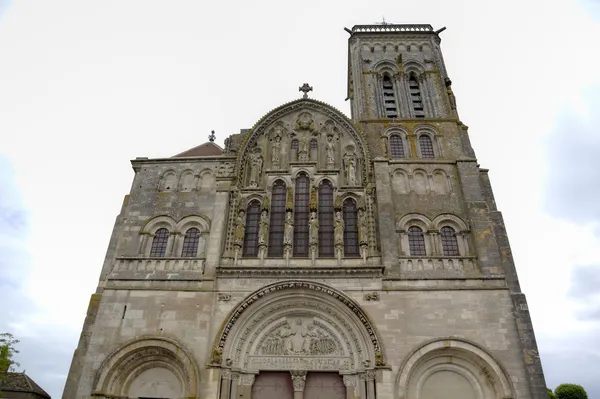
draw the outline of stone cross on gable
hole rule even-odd
[[[214,130],[212,130],[210,135],[209,136],[209,140],[210,142],[214,142],[214,141],[216,137]]]
[[[299,86],[299,91],[301,91],[305,94],[303,94],[303,98],[308,98],[308,92],[312,91],[313,89],[308,83],[304,83],[300,88]]]

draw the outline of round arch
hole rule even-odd
[[[465,379],[475,394],[476,399],[508,399],[514,397],[514,391],[507,373],[501,365],[493,356],[480,346],[467,340],[453,337],[449,338],[430,340],[421,345],[411,352],[401,365],[395,384],[395,397],[400,398],[413,397],[417,398],[421,396],[421,390],[429,377],[441,371],[455,374]]]
[[[340,370],[355,371],[385,364],[381,340],[377,331],[370,319],[357,303],[341,292],[323,284],[305,281],[293,280],[275,283],[264,287],[251,294],[231,311],[215,339],[211,365],[218,367],[223,365],[237,368],[243,371],[253,373],[263,370],[301,369],[312,371]]]
[[[94,381],[94,393],[106,396],[115,396],[127,397],[129,390],[139,376],[152,370],[160,369],[173,378],[175,384],[179,383],[178,388],[182,397],[197,397],[199,376],[197,367],[190,352],[179,343],[170,338],[149,336],[135,339],[123,345],[108,355],[99,368]]]

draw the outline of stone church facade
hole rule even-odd
[[[546,398],[545,384],[525,296],[521,292],[502,218],[495,204],[487,171],[479,167],[465,126],[460,120],[440,49],[439,32],[428,25],[360,25],[348,30],[348,98],[351,102],[351,119],[325,103],[308,98],[309,85],[302,85],[303,97],[268,112],[251,128],[229,137],[223,149],[211,141],[173,157],[158,159],[137,158],[131,162],[136,175],[115,224],[96,293],[91,298],[80,341],[74,355],[63,397],[69,399],[91,398],[350,399],[469,399]]]

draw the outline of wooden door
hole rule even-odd
[[[338,372],[312,372],[308,373],[304,391],[303,399],[346,399],[346,388],[343,382],[343,378]]]
[[[293,399],[293,388],[290,372],[273,372],[261,371],[256,378],[252,388],[251,399]]]

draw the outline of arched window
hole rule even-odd
[[[390,118],[397,118],[398,116],[396,104],[396,100],[393,83],[389,75],[383,75],[382,83],[383,101],[384,103],[385,117]]]
[[[455,231],[452,227],[445,226],[440,229],[441,244],[444,256],[460,256],[459,248]]]
[[[291,143],[291,150],[296,150],[296,152],[299,148],[299,143],[297,139],[293,139]]]
[[[433,158],[435,157],[432,140],[431,139],[428,135],[424,134],[423,134],[419,136],[419,144],[421,156],[423,158]]]
[[[258,236],[261,208],[259,201],[253,200],[248,206],[246,216],[246,220],[244,240],[243,253],[243,257],[256,257],[258,253]]]
[[[318,149],[318,143],[316,139],[312,139],[310,143],[310,148],[311,150],[315,150]]]
[[[319,257],[334,257],[334,228],[333,221],[334,217],[333,194],[333,187],[330,181],[324,180],[320,185],[318,195],[318,207],[319,229]]]
[[[308,256],[309,250],[309,215],[310,181],[308,175],[303,172],[296,177],[294,212],[294,240],[293,255],[299,257],[304,257]]]
[[[344,232],[344,257],[360,256],[359,246],[356,203],[353,199],[349,198],[344,201],[343,206]]]
[[[392,158],[404,158],[405,156],[403,144],[401,136],[397,134],[392,134],[389,138],[390,153]]]
[[[195,257],[197,254],[200,235],[200,232],[198,228],[191,228],[186,231],[183,243],[182,251],[181,256],[184,257]]]
[[[268,256],[275,257],[282,257],[284,250],[284,234],[286,211],[286,184],[281,180],[277,180],[273,185],[272,192],[269,237]]]
[[[426,250],[424,236],[423,232],[421,228],[416,226],[413,226],[408,229],[409,249],[411,256],[426,256]]]
[[[425,116],[419,83],[415,74],[411,74],[409,80],[409,84],[410,96],[415,118],[424,118]]]
[[[165,228],[160,228],[155,233],[151,248],[150,257],[164,257],[166,253],[167,246],[169,235],[169,231]]]

